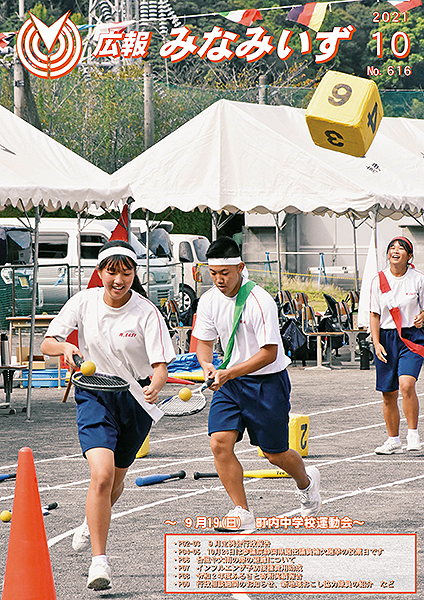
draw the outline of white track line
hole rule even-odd
[[[325,410],[313,413],[308,414],[309,417],[314,416],[331,413],[345,410],[349,410],[372,405],[380,404],[382,403],[382,399],[380,399],[380,400],[356,405],[352,405],[344,407],[339,407]]]
[[[381,400],[355,405],[351,405],[343,407],[337,407],[335,408],[308,414],[308,417],[321,415],[322,414],[326,414],[368,406],[376,404],[382,403],[382,400]],[[207,430],[205,430],[197,433],[169,438],[165,438],[157,440],[150,440],[151,445],[170,442],[168,441],[176,441],[183,439],[207,435]],[[63,455],[64,456],[35,460],[34,463],[37,464],[53,461],[58,461],[81,457],[81,453],[77,453],[79,454]],[[16,462],[12,464],[0,466],[0,470],[18,467]],[[418,393],[417,396],[424,396],[424,392],[422,393]],[[399,400],[401,400],[402,396],[399,396]],[[313,440],[317,438],[309,438]]]
[[[422,479],[424,479],[424,474],[422,474],[417,476],[400,480],[393,481],[387,483],[356,490],[339,495],[332,498],[327,499],[322,502],[323,504],[327,504],[331,503],[347,498],[374,491],[408,483]],[[300,508],[277,516],[280,518],[286,516],[291,516],[300,513]]]
[[[183,439],[191,438],[200,436],[207,435],[207,430],[198,433],[169,438],[165,438],[158,440],[151,440],[150,445],[162,443],[166,443],[170,441],[177,441]],[[64,456],[42,459],[34,460],[34,463],[37,464],[48,462],[66,460],[74,458],[79,458],[83,459],[82,453],[80,451],[78,454],[64,455]],[[13,463],[14,464],[0,466],[0,470],[13,468],[17,468],[17,462]]]
[[[128,474],[136,474],[142,472],[146,472],[154,470],[163,469],[177,465],[183,465],[196,462],[205,462],[212,460],[212,456],[210,455],[201,458],[197,457],[192,459],[183,459],[155,465],[145,468],[131,470]],[[386,424],[383,422],[378,424],[366,426],[358,428],[346,430],[310,437],[309,439],[317,439],[336,436],[357,431],[384,426]],[[71,487],[89,483],[90,479],[84,479],[79,481],[56,485],[57,486],[47,486],[39,488],[40,492]],[[238,451],[237,455],[245,454],[256,451],[256,446],[245,450]],[[354,458],[348,457],[344,459],[336,459],[325,464],[334,464],[335,462],[354,460]],[[0,501],[13,499],[14,495],[3,496],[5,497],[0,497]],[[374,454],[372,453],[357,456],[365,457],[371,456]],[[405,419],[401,419],[401,421],[405,421]]]
[[[176,496],[174,496],[164,499],[147,504],[138,506],[128,510],[113,514],[111,517],[112,520],[150,508],[167,503],[180,500],[184,498],[200,495],[221,489],[224,486],[220,485],[213,488],[205,488],[191,492]],[[47,545],[50,547],[74,533],[75,527],[49,540]]]

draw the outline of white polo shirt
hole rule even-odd
[[[396,277],[391,273],[390,267],[386,267],[383,271],[389,283],[396,304],[400,309],[402,317],[402,327],[414,327],[413,323],[414,317],[420,313],[424,308],[424,273],[410,266],[402,277]],[[396,329],[396,326],[391,316],[387,305],[384,298],[385,294],[381,294],[378,274],[372,281],[371,285],[370,306],[370,311],[380,315],[380,327],[383,329]]]
[[[272,363],[250,374],[251,375],[260,375],[280,372],[290,364],[290,359],[285,355],[279,328],[277,305],[268,292],[256,285],[250,293],[245,304],[236,333],[234,346],[228,367],[241,363],[255,355],[263,346],[271,344],[278,346],[277,359]],[[219,336],[222,347],[225,351],[232,329],[236,296],[230,298],[225,295],[215,286],[200,296],[193,336],[204,341],[213,341]],[[246,283],[247,279],[243,279],[242,284]]]
[[[143,393],[136,380],[148,378],[153,372],[152,364],[161,362],[169,363],[176,357],[170,336],[163,318],[156,307],[148,300],[133,291],[128,302],[120,308],[112,308],[103,301],[104,288],[91,288],[82,291],[71,297],[49,325],[46,335],[64,341],[73,330],[78,329],[78,346],[84,357],[94,362],[98,372],[116,374],[130,382],[130,392],[155,420],[161,416],[156,406],[145,402]]]

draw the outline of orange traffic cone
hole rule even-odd
[[[2,600],[56,600],[56,595],[39,493],[32,450],[25,446],[19,452],[16,482],[8,549]]]

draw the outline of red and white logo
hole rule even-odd
[[[82,40],[81,35],[77,27],[69,18],[70,10],[49,27],[29,11],[30,18],[23,24],[18,33],[16,44],[17,53],[22,64],[29,72],[38,77],[48,79],[56,79],[64,76],[74,69],[80,59],[82,51]],[[42,51],[39,43],[43,42],[48,54]],[[57,42],[58,48],[52,51]]]

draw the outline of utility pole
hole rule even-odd
[[[23,119],[24,115],[24,68],[18,56],[15,47],[14,54],[14,114]],[[24,0],[19,0],[19,18],[21,22],[23,22],[25,13],[24,4]]]
[[[151,63],[147,61],[144,66],[144,126],[145,148],[146,150],[154,144],[154,114],[153,91],[153,79]]]
[[[259,101],[258,99],[259,104],[263,105],[267,104],[267,85],[266,83],[267,79],[266,75],[261,75],[259,78]]]

